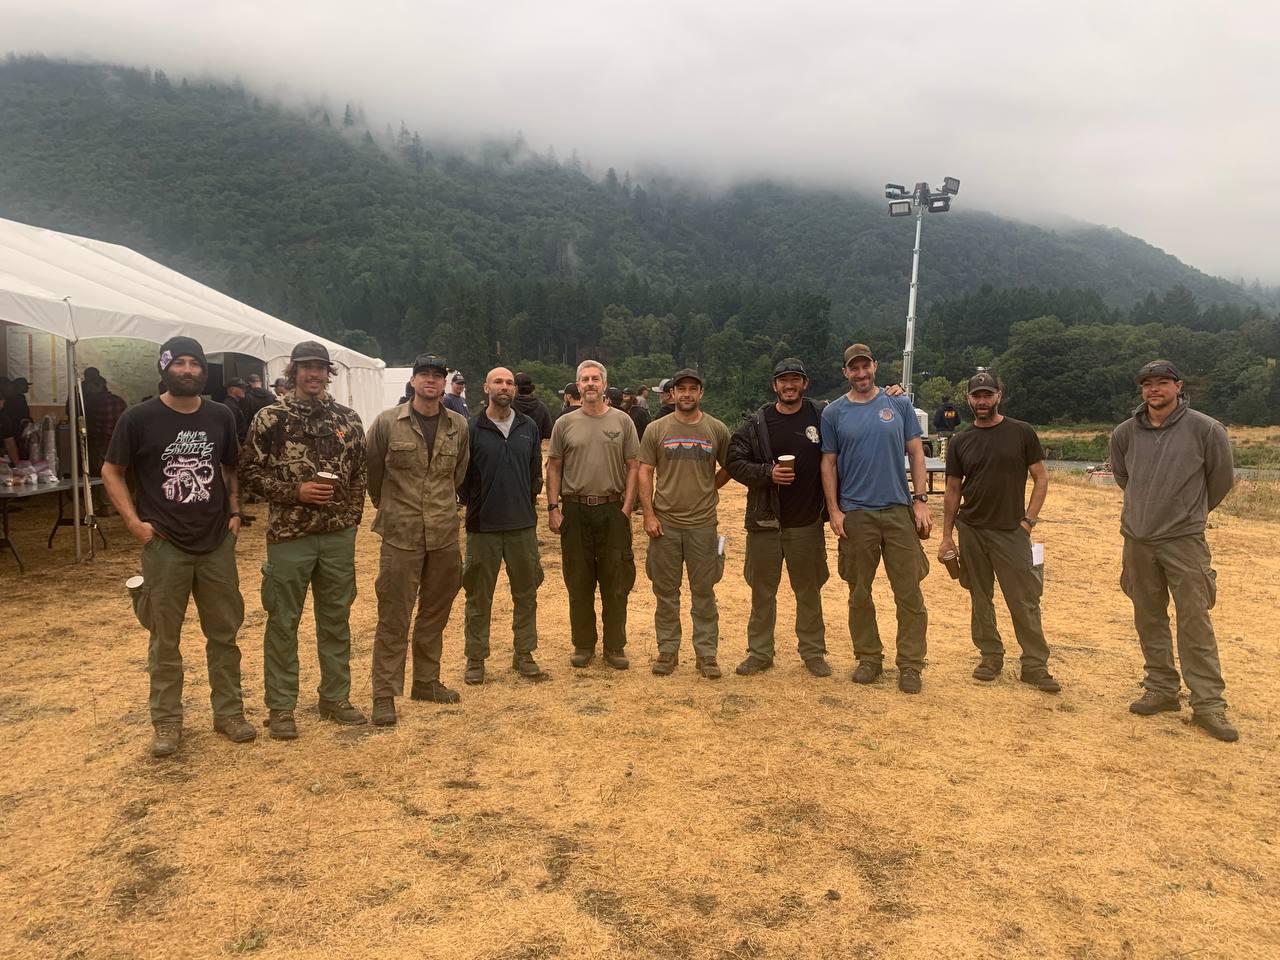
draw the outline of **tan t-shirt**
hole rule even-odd
[[[555,420],[547,457],[562,461],[561,495],[574,496],[596,496],[623,495],[627,474],[626,459],[636,459],[640,445],[634,424],[628,414],[610,407],[600,416],[594,417],[579,408]]]
[[[697,424],[684,424],[671,414],[651,423],[645,432],[639,455],[640,462],[656,467],[654,507],[662,522],[678,527],[707,527],[716,525],[718,497],[715,481],[718,466],[724,466],[730,441],[729,429],[717,419],[705,413]]]

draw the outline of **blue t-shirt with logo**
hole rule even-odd
[[[830,403],[823,411],[821,419],[821,441],[823,454],[836,454],[840,506],[843,511],[865,509],[876,510],[911,503],[904,456],[906,441],[921,436],[921,429],[910,398],[906,396],[888,397],[882,390],[869,402],[856,403],[843,396]]]

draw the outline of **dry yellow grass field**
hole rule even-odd
[[[795,657],[789,589],[781,592],[778,666],[760,677],[704,681],[685,663],[671,679],[653,678],[652,597],[642,571],[631,604],[631,671],[571,670],[558,548],[545,533],[540,659],[552,679],[535,685],[516,679],[506,657],[510,604],[500,579],[489,684],[462,687],[461,597],[446,637],[445,679],[464,694],[456,708],[401,701],[401,725],[386,732],[322,724],[315,711],[314,629],[304,621],[299,741],[233,745],[212,733],[201,642],[189,620],[186,742],[175,760],[150,759],[144,633],[134,620],[121,584],[137,567],[137,550],[114,518],[105,523],[112,547],[88,567],[69,563],[68,531],[47,551],[48,505],[30,506],[12,519],[30,571],[23,577],[0,555],[0,725],[6,767],[0,788],[0,956],[7,958],[180,958],[246,953],[266,958],[755,958],[1280,958],[1280,720],[1276,708],[1280,669],[1278,523],[1219,513],[1210,532],[1220,586],[1216,623],[1239,744],[1222,745],[1186,723],[1188,712],[1143,719],[1127,713],[1142,666],[1119,576],[1119,491],[1056,477],[1037,537],[1047,545],[1045,620],[1063,693],[1051,697],[1017,682],[1014,668],[989,686],[973,681],[967,598],[937,564],[925,584],[931,622],[924,694],[898,694],[893,669],[873,688],[852,686],[845,585],[834,578],[823,593],[834,678],[813,679]],[[720,589],[722,664],[729,670],[744,656],[749,594],[741,578],[743,489],[731,484],[720,508],[731,559]],[[248,714],[261,725],[262,613],[257,595],[264,548],[261,524],[243,537],[241,572],[248,613],[241,639]],[[367,710],[377,551],[368,516],[358,542],[361,593],[354,610],[354,700]],[[877,590],[882,635],[893,637],[892,602],[883,582]],[[641,572],[645,537],[635,520]],[[1002,609],[1004,639],[1017,651]]]

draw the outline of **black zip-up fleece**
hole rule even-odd
[[[468,531],[495,532],[523,529],[537,524],[535,501],[543,486],[540,430],[530,417],[512,409],[513,423],[510,433],[506,438],[483,410],[469,421],[470,460],[461,495],[467,508],[465,526]]]

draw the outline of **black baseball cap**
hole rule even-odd
[[[1138,384],[1142,384],[1146,379],[1155,377],[1171,379],[1178,382],[1183,379],[1177,368],[1170,360],[1154,360],[1144,365],[1137,373],[1135,379]]]
[[[563,392],[566,398],[571,397],[575,399],[580,399],[580,390],[578,382],[574,381],[566,384]]]
[[[233,387],[245,388],[246,384],[244,380],[238,377],[235,377],[226,382],[226,388],[235,388]]]
[[[968,383],[968,392],[970,394],[981,391],[999,392],[1000,388],[997,380],[993,375],[983,370],[971,378]]]
[[[330,356],[326,346],[318,341],[303,341],[296,345],[292,350],[290,358],[291,362],[319,360],[330,364]]]
[[[698,372],[691,368],[685,368],[676,372],[670,380],[669,388],[674,388],[681,381],[687,379],[694,379],[700,386],[704,386],[704,381]]]
[[[415,360],[412,371],[414,375],[429,370],[438,370],[442,376],[448,374],[448,364],[446,359],[440,356],[433,354],[421,354]]]
[[[855,343],[848,347],[844,352],[843,356],[846,366],[852,359],[859,358],[865,358],[874,362],[874,358],[869,346],[861,343]]]
[[[785,374],[791,373],[798,374],[808,379],[807,373],[801,360],[795,357],[789,357],[783,359],[776,364],[773,373],[773,378],[776,379]]]

